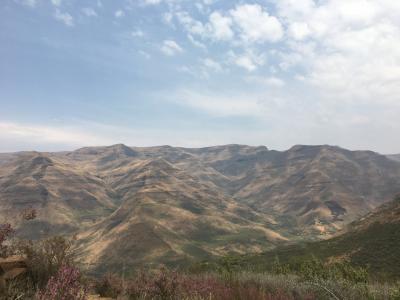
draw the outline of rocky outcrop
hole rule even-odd
[[[25,257],[19,256],[13,256],[5,258],[0,258],[0,291],[4,289],[7,281],[10,280],[14,279],[23,274],[27,272],[27,266],[26,262]]]

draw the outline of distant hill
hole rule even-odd
[[[400,154],[395,154],[393,155],[387,155],[388,158],[393,160],[398,161],[400,162]]]
[[[368,268],[372,276],[395,278],[400,279],[400,195],[395,200],[381,206],[361,219],[350,224],[344,233],[328,240],[317,242],[280,247],[260,255],[242,257],[242,263],[259,269],[268,268],[277,259],[282,263],[288,263],[297,261],[314,256],[330,262],[346,260],[356,265]]]
[[[154,265],[162,262],[177,265],[200,259],[228,254],[259,253],[287,243],[328,238],[351,222],[391,199],[400,191],[400,163],[374,152],[366,151],[352,151],[332,146],[295,146],[286,151],[274,151],[262,146],[229,145],[201,148],[184,148],[167,146],[149,147],[129,147],[121,144],[105,147],[89,147],[68,152],[50,153],[28,152],[0,154],[0,219],[14,219],[23,208],[32,207],[38,209],[38,219],[28,224],[18,224],[18,234],[23,237],[36,238],[57,234],[77,235],[81,258],[99,272],[111,267]]]

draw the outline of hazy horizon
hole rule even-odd
[[[112,147],[112,146],[123,145],[132,148],[149,148],[168,147],[188,149],[198,149],[218,147],[231,146],[238,145],[236,146],[260,147],[266,147],[270,151],[277,151],[282,152],[287,151],[294,147],[298,146],[317,147],[321,146],[336,147],[352,151],[372,151],[384,155],[400,155],[400,153],[382,153],[368,149],[352,149],[339,146],[341,145],[319,144],[299,144],[293,145],[287,148],[282,149],[278,149],[272,148],[267,145],[258,145],[238,144],[234,143],[230,144],[223,144],[207,145],[192,147],[187,147],[183,146],[166,144],[152,145],[143,145],[139,146],[135,145],[129,145],[122,143],[115,143],[117,144],[103,145],[90,146],[75,147],[63,149],[58,149],[54,148],[53,150],[45,149],[34,149],[28,148],[20,150],[10,151],[0,151],[0,154],[16,153],[21,152],[39,152],[48,153],[67,152],[76,151],[83,148]],[[46,148],[50,148],[47,145]]]

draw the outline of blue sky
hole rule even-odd
[[[232,143],[263,145],[273,149],[286,149],[295,144],[331,144],[353,149],[368,149],[386,153],[400,153],[399,129],[400,99],[400,2],[389,0],[261,0],[257,1],[203,0],[2,0],[0,7],[0,151],[37,150],[66,150],[87,146],[123,143],[133,146],[145,146],[165,144],[193,147]]]

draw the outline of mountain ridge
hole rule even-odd
[[[136,253],[128,262],[133,265],[164,263],[177,265],[199,259],[233,253],[261,252],[289,242],[329,238],[349,223],[389,200],[400,191],[400,163],[372,151],[351,151],[335,146],[324,145],[316,146],[296,145],[285,151],[269,150],[266,146],[227,145],[199,148],[188,148],[167,146],[145,147],[131,147],[118,144],[112,146],[80,148],[74,151],[52,152],[27,152],[0,154],[0,161],[0,217],[15,214],[23,208],[31,206],[39,211],[38,218],[30,227],[21,225],[18,232],[22,237],[35,238],[56,234],[75,234],[78,238],[78,247],[82,260],[100,272],[111,265],[120,266],[122,257],[130,253]]]

